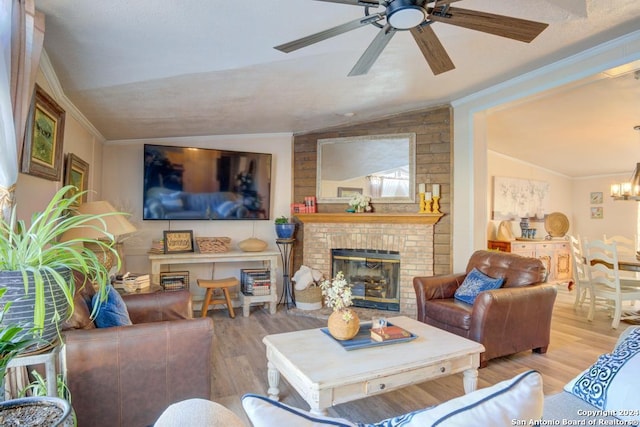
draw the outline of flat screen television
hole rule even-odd
[[[244,152],[215,149],[144,144],[143,220],[224,220],[269,219],[270,211],[272,154]]]

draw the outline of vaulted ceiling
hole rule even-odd
[[[272,47],[364,16],[362,7],[333,1],[301,0],[256,1],[166,0],[36,0],[37,8],[46,14],[45,50],[67,96],[107,140],[185,136],[310,131],[449,102],[631,32],[640,29],[640,1],[632,0],[464,0],[454,3],[459,7],[549,23],[549,27],[529,44],[437,22],[431,25],[457,68],[435,77],[408,31],[398,32],[366,75],[351,77],[346,76],[380,29],[369,25],[287,54]],[[532,162],[557,157],[556,163],[544,163],[572,177],[585,173],[585,168],[569,167],[560,160],[564,145],[576,142],[604,146],[616,140],[630,141],[638,151],[615,161],[619,170],[632,169],[631,159],[640,158],[640,136],[634,134],[630,121],[640,122],[638,82],[631,71],[616,78],[592,78],[589,84],[574,84],[571,88],[492,112],[488,124],[496,139],[491,148],[509,155],[528,155]],[[551,143],[544,156],[536,155],[542,143]],[[604,166],[589,173],[610,173],[612,165]],[[606,129],[609,135],[596,140],[590,138]]]

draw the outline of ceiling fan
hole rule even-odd
[[[407,30],[412,34],[433,73],[437,75],[455,69],[454,65],[439,39],[431,27],[434,22],[450,24],[528,43],[535,39],[549,24],[506,16],[452,7],[450,4],[461,0],[316,0],[364,7],[364,17],[331,28],[275,47],[282,52],[288,53],[347,32],[371,24],[381,29],[350,72],[349,76],[363,75],[367,73],[396,32]],[[384,11],[373,13],[369,9],[383,7]]]

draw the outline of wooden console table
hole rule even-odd
[[[239,291],[240,302],[243,307],[243,317],[249,316],[249,308],[252,303],[269,303],[270,314],[275,314],[277,307],[277,297],[276,274],[277,264],[280,253],[274,250],[266,250],[259,252],[254,252],[232,251],[221,253],[201,253],[197,252],[191,253],[165,254],[149,254],[149,258],[151,265],[151,280],[152,284],[160,284],[159,278],[162,265],[181,264],[225,263],[257,261],[269,264],[270,276],[270,293],[267,295],[245,295]]]

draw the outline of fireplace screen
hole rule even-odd
[[[352,288],[354,306],[380,309],[384,310],[399,311],[400,295],[399,275],[400,269],[400,254],[396,251],[349,249],[332,249],[332,273],[334,277],[341,270]]]

